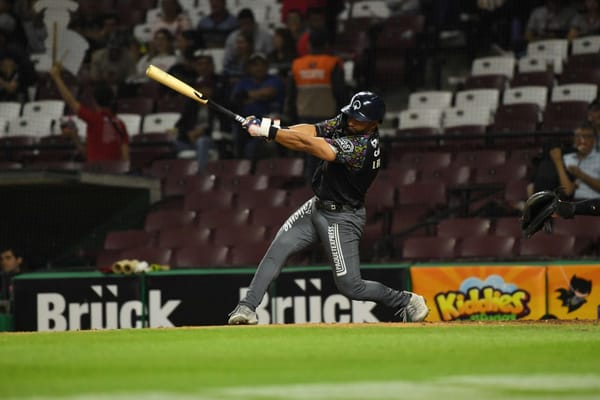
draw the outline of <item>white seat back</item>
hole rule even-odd
[[[120,120],[121,119],[125,126],[129,135],[132,136],[139,134],[141,131],[141,127],[142,117],[140,114],[130,113],[118,113],[117,116]]]
[[[142,133],[155,132],[165,132],[170,129],[174,128],[176,122],[180,119],[181,115],[180,113],[172,112],[166,112],[162,113],[154,113],[148,114],[144,116],[143,120]]]
[[[577,38],[572,41],[572,55],[587,54],[591,54],[600,52],[600,35],[595,35],[591,36],[588,36]]]
[[[444,127],[449,128],[459,126],[479,125],[486,126],[490,125],[493,121],[491,110],[486,107],[459,106],[453,107],[444,110]]]
[[[505,90],[503,96],[503,104],[514,104],[533,103],[538,105],[541,111],[545,109],[548,97],[548,88],[544,86],[524,86],[522,87],[510,88]]]
[[[399,117],[399,129],[422,128],[442,128],[442,121],[443,111],[440,109],[408,109],[400,112]]]
[[[598,87],[594,84],[566,84],[564,85],[557,85],[552,88],[551,97],[551,102],[564,101],[581,101],[592,102],[597,97]]]
[[[450,107],[452,103],[453,92],[449,91],[422,91],[420,92],[414,92],[409,95],[409,102],[408,109],[444,109]]]
[[[483,107],[494,110],[498,107],[500,94],[499,89],[474,89],[470,90],[465,90],[457,92],[455,98],[455,107],[467,107],[471,106],[476,107]]]
[[[511,79],[513,78],[516,61],[514,57],[483,57],[473,60],[471,71],[471,76],[490,75],[503,75]]]

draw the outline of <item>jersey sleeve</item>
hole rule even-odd
[[[98,118],[98,114],[93,111],[89,108],[83,105],[82,104],[79,108],[78,113],[77,115],[88,124],[94,121]]]
[[[326,142],[336,149],[336,162],[347,165],[350,169],[357,170],[361,168],[366,158],[368,146],[368,138],[361,136],[349,136],[335,139],[329,138],[325,138]]]
[[[317,123],[315,125],[318,137],[330,138],[333,137],[334,131],[338,126],[338,122],[337,118],[328,119]]]

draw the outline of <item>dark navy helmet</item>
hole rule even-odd
[[[340,111],[349,117],[362,122],[373,121],[382,121],[385,114],[385,104],[381,98],[375,93],[367,91],[362,91],[355,94],[347,105],[342,108]]]

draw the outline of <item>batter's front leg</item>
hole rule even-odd
[[[314,198],[304,204],[289,217],[279,230],[258,267],[246,295],[239,303],[245,305],[254,310],[260,303],[269,286],[278,276],[287,259],[293,254],[306,248],[317,241],[318,237],[311,220],[311,215],[313,211]]]

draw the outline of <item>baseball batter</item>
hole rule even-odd
[[[253,136],[269,138],[290,149],[308,153],[321,160],[313,175],[312,186],[315,195],[293,213],[279,230],[257,269],[246,295],[229,315],[228,324],[258,324],[258,319],[255,310],[272,281],[277,277],[289,256],[320,240],[329,257],[336,286],[342,294],[353,300],[374,301],[393,308],[400,321],[423,321],[430,312],[423,297],[414,293],[396,290],[374,281],[368,281],[361,278],[359,260],[359,242],[366,222],[364,202],[367,190],[375,178],[381,165],[381,155],[378,127],[385,113],[385,104],[379,96],[371,92],[359,92],[353,96],[349,104],[343,107],[336,117],[313,125],[301,124],[285,128],[273,125],[271,119],[248,117],[242,126]]]

